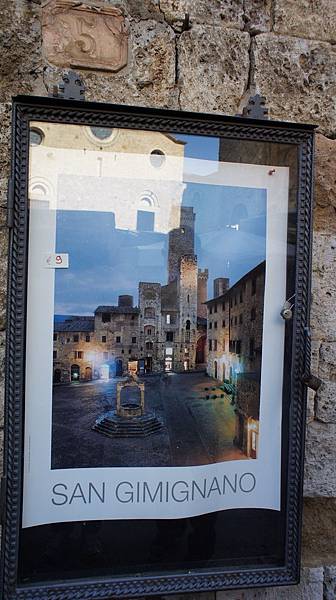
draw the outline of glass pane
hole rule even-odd
[[[95,574],[172,571],[230,564],[281,564],[284,558],[280,481],[281,456],[282,393],[287,381],[284,371],[285,324],[279,313],[294,284],[296,151],[279,144],[246,143],[210,137],[149,131],[31,122],[32,131],[41,131],[41,142],[31,141],[29,200],[30,220],[26,379],[25,477],[21,555],[21,579],[88,576]],[[28,552],[33,539],[35,552]]]

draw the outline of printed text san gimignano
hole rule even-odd
[[[252,473],[246,472],[240,475],[216,477],[188,481],[181,479],[172,482],[168,481],[151,482],[143,481],[133,482],[125,480],[113,483],[104,481],[97,483],[90,482],[84,483],[76,482],[71,485],[63,483],[57,483],[53,486],[51,502],[57,506],[76,504],[104,503],[113,501],[124,504],[143,504],[150,503],[154,504],[175,502],[180,503],[197,502],[208,499],[214,499],[215,497],[240,493],[249,494],[256,488],[256,478]]]

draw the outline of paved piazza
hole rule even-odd
[[[62,384],[54,387],[53,409],[52,456],[52,468],[75,468],[113,466],[185,466],[205,464],[223,461],[248,458],[233,443],[235,432],[235,414],[230,397],[218,388],[218,382],[202,373],[188,373],[184,374],[171,373],[147,376],[141,379],[145,384],[145,410],[153,413],[163,424],[162,430],[147,437],[110,438],[91,429],[96,419],[108,411],[114,410],[116,405],[116,384],[123,379],[118,377],[108,381],[96,381],[85,383]]]

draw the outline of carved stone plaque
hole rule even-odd
[[[119,9],[100,3],[90,4],[73,0],[48,0],[43,6],[42,26],[43,30],[43,47],[44,55],[47,61],[57,66],[95,70],[100,70],[116,72],[127,64],[128,38],[123,14]]]

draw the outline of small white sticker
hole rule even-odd
[[[69,255],[64,253],[60,254],[53,253],[45,256],[44,263],[44,267],[47,268],[68,268],[69,266]]]

